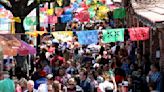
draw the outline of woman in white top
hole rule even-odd
[[[104,82],[99,84],[98,88],[98,92],[113,92],[114,88],[114,85],[111,81],[110,83],[111,80],[109,74],[106,72],[103,73]]]

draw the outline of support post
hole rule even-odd
[[[48,32],[51,32],[51,24],[49,22],[49,16],[48,18]],[[48,2],[48,9],[52,8],[51,7],[51,2]]]
[[[38,5],[36,9],[36,15],[37,23],[36,30],[39,31],[40,31],[40,6]],[[40,51],[40,45],[39,47],[40,43],[40,35],[38,35],[37,38],[37,53],[41,52]]]
[[[159,29],[160,33],[159,31],[160,35],[159,37],[160,41],[160,68],[161,78],[160,83],[161,81],[160,89],[161,87],[160,92],[164,92],[164,28],[161,29]]]

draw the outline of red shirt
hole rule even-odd
[[[56,56],[54,56],[51,61],[51,65],[53,65],[58,59],[59,61],[59,65],[62,65],[65,61],[66,60],[62,57],[58,55]]]
[[[55,49],[51,47],[51,48],[48,49],[49,54],[50,53],[54,53]]]

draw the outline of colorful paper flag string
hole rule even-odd
[[[47,15],[53,15],[54,11],[54,9],[48,9],[47,11]]]
[[[96,30],[92,30],[90,31],[81,31],[77,32],[78,40],[78,42],[82,45],[95,44],[97,44],[98,40],[98,31]]]
[[[113,42],[122,41],[120,42],[124,41],[124,28],[119,28],[121,29],[109,29],[103,30],[103,39],[104,43],[108,43]]]
[[[58,22],[58,20],[57,16],[49,16],[48,21],[49,24],[54,24]]]
[[[115,19],[121,19],[125,17],[126,16],[126,12],[125,8],[117,8],[119,9],[114,9],[113,16]]]
[[[61,22],[64,23],[70,22],[72,19],[72,14],[68,14],[66,15],[62,15],[61,18]]]
[[[13,17],[13,20],[16,22],[21,23],[21,21],[20,17]]]
[[[130,40],[133,41],[145,40],[149,39],[149,28],[147,27],[138,27],[134,28],[130,28],[128,29],[130,37]]]
[[[54,39],[60,40],[64,42],[71,41],[73,37],[73,32],[71,31],[59,31],[57,32],[52,32],[52,35],[56,38]]]

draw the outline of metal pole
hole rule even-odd
[[[31,75],[30,74],[31,66],[31,60],[30,62],[31,58],[31,55],[29,53],[28,58],[27,63],[28,61],[27,66],[27,76]]]
[[[3,49],[1,45],[0,48],[0,71],[3,71]]]
[[[49,16],[48,18],[48,32],[51,32],[51,24],[49,22]],[[51,3],[49,1],[48,3],[48,9],[52,8],[51,7]]]
[[[39,4],[36,9],[36,15],[37,23],[36,30],[39,31],[40,31],[40,4]],[[40,35],[38,35],[37,38],[37,51],[39,54],[40,50],[40,46],[39,48],[40,42]],[[40,3],[40,2],[39,1],[39,3]]]
[[[27,70],[27,76],[29,76],[29,60],[27,60],[28,55],[26,58],[26,62],[27,66],[26,64]]]

